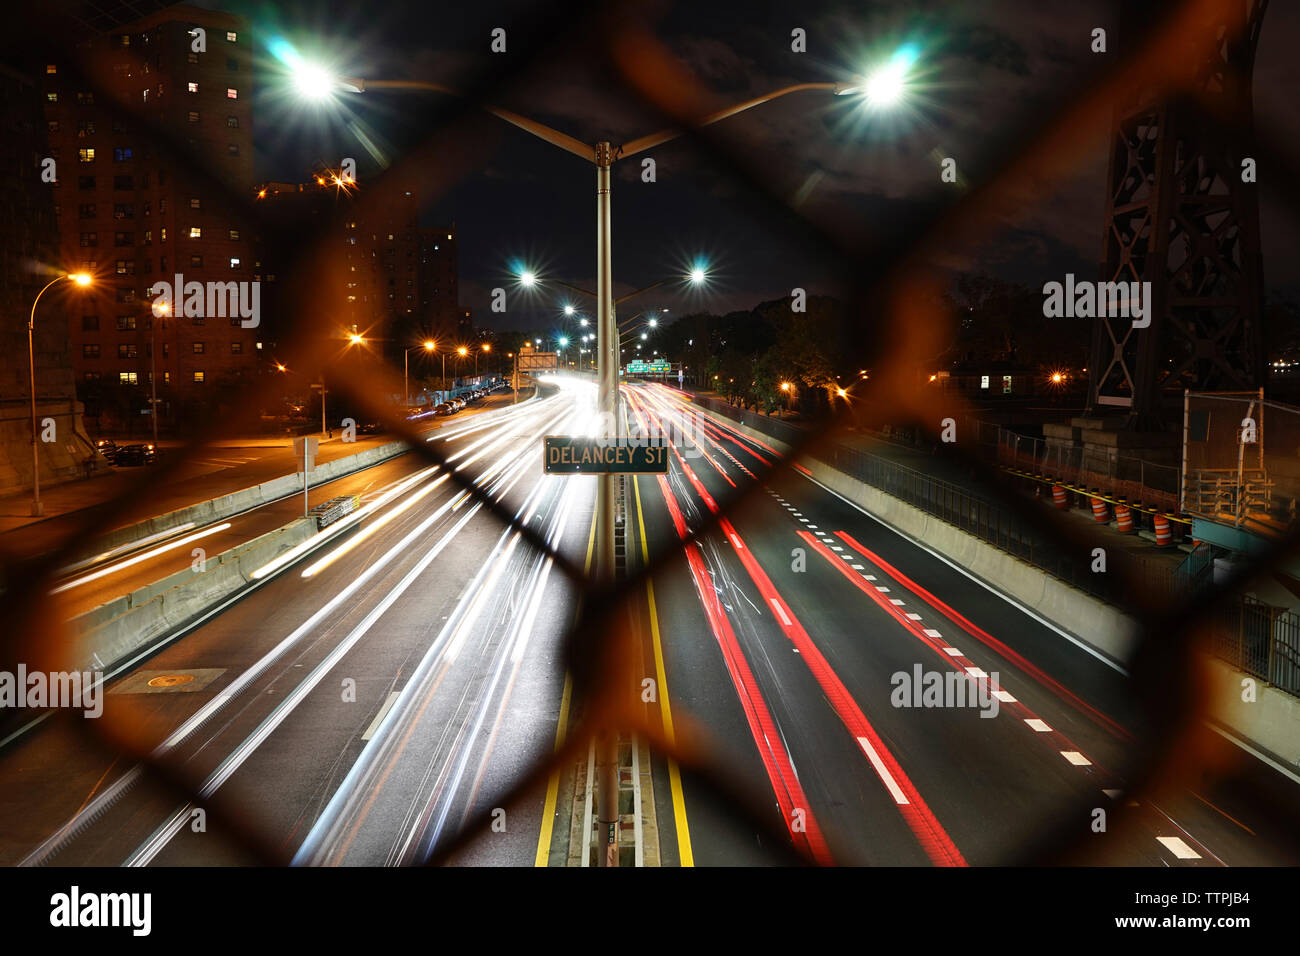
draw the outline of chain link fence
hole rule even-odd
[[[1004,162],[980,185],[938,211],[907,220],[861,244],[846,243],[840,230],[800,209],[749,147],[717,127],[698,129],[695,122],[712,96],[656,31],[653,13],[636,4],[560,4],[513,34],[521,39],[509,61],[455,100],[427,111],[427,136],[408,150],[361,201],[382,202],[387,189],[453,142],[466,160],[430,186],[431,200],[468,172],[489,140],[477,112],[526,85],[561,49],[565,59],[588,55],[604,69],[610,86],[633,98],[648,113],[684,130],[700,156],[728,173],[740,195],[825,259],[845,279],[855,320],[883,334],[865,337],[863,366],[883,370],[871,381],[875,398],[934,437],[942,420],[971,416],[957,395],[932,396],[912,387],[910,372],[932,348],[950,319],[930,304],[939,278],[934,266],[954,241],[997,241],[1003,203],[1026,201],[1025,183],[1082,161],[1073,132],[1082,116],[1108,116],[1118,94],[1152,78],[1195,100],[1202,88],[1186,68],[1186,50],[1219,40],[1205,35],[1205,23],[1231,4],[1196,1],[1167,5],[1154,30],[1134,39],[1130,54],[1099,65],[1091,83],[1017,131],[989,131],[1004,140]],[[742,789],[713,763],[710,748],[673,737],[647,716],[635,692],[640,674],[626,612],[653,576],[682,554],[657,555],[611,587],[597,587],[580,567],[454,468],[446,468],[450,481],[522,537],[523,546],[551,557],[554,572],[583,590],[582,614],[562,645],[583,717],[554,752],[519,774],[496,802],[511,809],[557,770],[584,758],[589,738],[611,730],[636,735],[698,777],[738,820],[752,826],[783,861],[812,862],[773,821],[765,800]],[[1064,523],[1044,520],[1040,503],[1006,500],[977,446],[956,445],[952,454],[967,460],[996,502],[839,445],[818,452],[846,422],[836,418],[804,430],[763,417],[762,428],[792,447],[764,478],[787,471],[804,451],[830,456],[823,460],[1084,587],[1067,555],[1087,553],[1088,539]],[[1165,660],[1190,654],[1208,611],[1243,622],[1219,634],[1249,671],[1295,692],[1295,619],[1239,600],[1240,577],[1174,599],[1127,605]],[[4,572],[13,605],[5,648],[9,657],[25,653],[57,671],[67,649],[47,636],[62,633],[57,606],[44,598],[53,573],[83,541],[112,527],[113,513],[100,512],[77,528],[59,552],[39,561],[7,560]],[[302,251],[286,276],[297,304],[286,340],[304,365],[320,357],[316,321],[331,310],[341,290],[321,287],[336,263],[317,235],[302,235]],[[186,769],[153,752],[148,735],[131,720],[80,721],[88,745],[107,747],[136,764],[160,789],[185,801],[204,802]],[[1164,753],[1206,705],[1165,669],[1136,667],[1133,692],[1153,720],[1143,753]],[[192,143],[135,103],[121,103],[142,136],[192,159],[195,174],[226,195],[231,214],[257,223],[260,211],[241,184],[226,182]],[[432,464],[447,465],[445,457],[372,396],[401,393],[399,372],[376,368],[331,385],[367,408]],[[31,14],[42,54],[80,71],[85,89],[107,99],[114,94],[99,63],[61,33],[56,11]],[[285,852],[255,820],[214,802],[212,813],[241,848],[264,863],[286,863]],[[1055,467],[1165,490],[1170,476],[1117,460],[1103,469],[1066,458]],[[460,829],[426,854],[428,863],[446,863],[492,825],[488,809],[469,814]],[[720,500],[718,514],[704,517],[682,542],[683,551],[717,530],[719,523],[762,490],[760,481]],[[1300,182],[1300,166],[1265,132],[1254,153],[1276,182]],[[1073,851],[1070,839],[1036,840],[1031,836],[1011,854],[1022,862],[1061,861]],[[140,506],[170,471],[162,465],[114,503],[120,513]],[[1052,465],[1050,448],[1011,443],[1008,455],[1042,469]],[[1291,530],[1247,570],[1270,568],[1297,546],[1297,535]],[[1127,767],[1134,793],[1141,792],[1162,762],[1148,759]],[[193,434],[186,449],[197,452],[232,424],[221,422]],[[1300,211],[1300,197],[1283,194],[1292,215]],[[248,391],[250,404],[262,398],[269,384]],[[1132,596],[1144,583],[1130,578],[1123,591]],[[1087,804],[1061,809],[1085,818]],[[994,437],[999,457],[1008,439]]]

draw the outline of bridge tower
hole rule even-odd
[[[1135,329],[1131,319],[1111,317],[1095,321],[1089,371],[1089,414],[1097,416],[1124,411],[1126,429],[1146,432],[1160,429],[1163,393],[1185,389],[1254,389],[1265,383],[1262,325],[1262,276],[1256,184],[1243,180],[1243,161],[1253,157],[1252,70],[1266,0],[1223,0],[1203,22],[1202,41],[1186,52],[1183,88],[1162,90],[1155,82],[1140,82],[1117,106],[1112,124],[1102,271],[1102,281],[1150,281],[1149,326]]]

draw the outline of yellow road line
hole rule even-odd
[[[544,804],[539,841],[535,857],[535,867],[548,867],[550,846],[552,838],[555,809],[557,801],[560,771],[557,767],[550,775]],[[556,752],[564,745],[567,729],[567,722],[571,699],[572,684],[571,675],[566,671],[565,679],[554,747]],[[589,574],[593,554],[596,523],[594,510],[592,520],[585,562],[585,568]]]
[[[676,744],[672,720],[663,654],[652,582],[648,576],[646,582],[648,604],[660,705],[665,734],[669,744]],[[680,865],[684,867],[694,867],[693,853],[684,804],[684,794],[679,766],[673,757],[667,759],[669,772],[670,786],[678,844]],[[639,486],[639,477],[634,477],[634,485],[643,560],[648,563],[648,547]]]

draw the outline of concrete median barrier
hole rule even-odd
[[[317,534],[314,520],[298,519],[284,527],[258,537],[208,559],[202,570],[185,569],[71,619],[69,625],[77,641],[76,669],[107,669],[149,648],[251,583],[253,572],[288,549]]]
[[[280,499],[302,490],[301,472],[295,472],[281,477],[116,529],[94,539],[87,547],[82,559],[105,553],[149,537],[166,533],[185,526],[201,527]],[[309,474],[309,487],[314,487],[373,466],[408,451],[410,447],[405,441],[395,441],[317,465]],[[70,567],[78,567],[75,561]]]

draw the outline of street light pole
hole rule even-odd
[[[45,285],[38,293],[33,302],[27,326],[31,425],[31,442],[33,477],[33,499],[31,507],[31,516],[38,517],[45,513],[40,497],[38,442],[34,356],[34,324],[37,305],[45,292],[55,284],[65,279],[71,279],[80,285],[88,285],[91,281],[90,276],[84,273],[74,275],[68,274],[58,276]]]
[[[618,419],[620,351],[612,283],[611,226],[611,168],[614,161],[678,138],[685,131],[680,128],[666,129],[615,148],[607,140],[596,143],[594,147],[521,115],[487,104],[483,108],[507,122],[593,164],[597,173],[597,331],[598,407],[602,420],[602,437],[616,440],[621,430]],[[617,735],[604,729],[599,732],[598,817],[605,844],[601,865],[617,867]],[[613,584],[616,480],[614,475],[600,474],[597,481],[595,569],[597,582],[605,586]],[[702,117],[690,125],[695,128],[706,126],[757,105],[794,92],[815,90],[846,94],[853,88],[834,83],[806,83],[790,86]],[[435,83],[408,80],[376,81],[352,77],[338,79],[337,85],[356,92],[377,89],[425,90],[460,96],[458,91]]]

